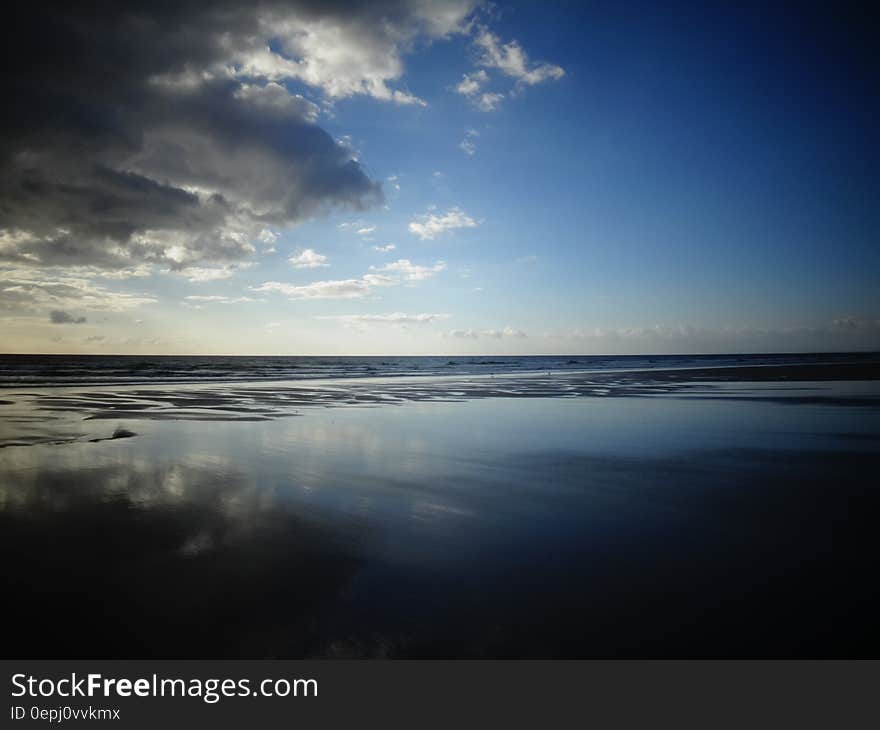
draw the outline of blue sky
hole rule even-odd
[[[316,73],[285,77],[249,73],[239,82],[264,90],[273,83],[311,103],[310,119],[347,150],[368,179],[381,184],[383,200],[321,201],[304,215],[249,227],[242,256],[197,261],[192,241],[166,246],[161,257],[104,270],[89,261],[79,269],[9,265],[7,289],[76,278],[84,300],[43,297],[32,308],[10,309],[0,322],[12,351],[330,354],[524,353],[642,353],[880,349],[880,255],[877,244],[877,94],[867,40],[843,12],[813,15],[800,11],[735,9],[713,12],[695,4],[514,4],[481,7],[459,2],[443,31],[411,31],[407,41],[384,49],[400,68],[373,74],[385,84],[377,91],[339,92],[339,79],[362,72],[338,65],[322,70],[326,45],[293,53],[282,39],[267,39],[280,58],[302,63],[314,51]],[[48,307],[70,314],[70,321],[45,320]],[[24,238],[11,227],[5,232],[7,248]],[[383,48],[369,52],[381,70]]]

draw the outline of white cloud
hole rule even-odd
[[[193,267],[186,271],[185,275],[189,281],[195,283],[219,280],[229,278],[234,275],[235,269],[230,267],[212,268]]]
[[[287,283],[271,281],[251,288],[254,292],[277,292],[291,299],[345,299],[365,297],[371,293],[370,284],[362,279],[348,279],[346,280],[334,280],[314,282],[306,285],[294,285]]]
[[[177,270],[171,269],[165,271],[164,273],[177,275],[185,277],[190,283],[200,283],[227,279],[235,275],[240,270],[246,269],[253,265],[252,261],[235,264],[229,264],[221,266],[211,267],[188,267]]]
[[[426,266],[413,264],[409,259],[400,259],[394,262],[386,264],[380,267],[369,267],[373,270],[383,272],[387,272],[399,275],[403,281],[419,281],[428,279],[446,268],[445,262],[441,261],[436,262],[433,266]]]
[[[479,136],[479,131],[472,129],[467,129],[464,138],[459,145],[460,149],[468,155],[473,156],[477,150],[475,139]]]
[[[330,266],[327,262],[327,256],[318,253],[311,248],[307,248],[296,253],[288,259],[289,263],[295,268],[316,268]]]
[[[464,75],[462,80],[455,88],[456,92],[466,97],[479,111],[490,112],[496,110],[506,96],[502,93],[486,91],[482,89],[489,80],[489,75],[481,69],[473,73]]]
[[[200,303],[218,303],[223,304],[246,303],[256,301],[250,297],[230,297],[218,295],[191,295],[184,297],[186,301]]]
[[[549,80],[554,80],[564,77],[565,71],[559,66],[543,62],[531,64],[524,49],[515,40],[505,44],[500,42],[499,37],[483,26],[478,30],[474,43],[481,53],[477,63],[483,67],[497,69],[506,75],[515,79],[518,84],[533,85]]]
[[[272,246],[276,242],[279,237],[277,233],[269,229],[265,228],[260,231],[258,235],[258,240],[262,243],[268,246]]]
[[[318,281],[303,285],[296,285],[284,282],[270,281],[257,286],[250,286],[250,290],[257,292],[275,292],[292,299],[345,299],[362,298],[371,295],[375,287],[395,286],[399,284],[427,280],[446,268],[445,262],[439,261],[430,267],[414,264],[405,258],[379,267],[371,267],[371,271],[356,279]]]
[[[111,290],[95,284],[87,278],[60,271],[22,267],[0,268],[0,311],[21,312],[37,312],[52,309],[56,310],[83,309],[121,312],[157,302],[153,297]]]
[[[481,69],[471,74],[464,74],[462,80],[455,88],[456,92],[465,96],[471,96],[478,93],[483,85],[488,82],[489,78],[487,73]]]
[[[400,311],[388,314],[367,314],[345,315],[329,315],[315,317],[324,320],[335,320],[350,325],[379,324],[403,325],[414,324],[425,324],[440,320],[449,318],[450,314],[434,313],[406,314]]]
[[[474,98],[474,103],[480,111],[489,112],[494,111],[499,108],[500,104],[504,98],[504,94],[498,93],[484,93]]]
[[[368,236],[376,231],[377,227],[373,224],[369,224],[361,220],[356,221],[344,222],[337,225],[340,230],[355,232],[354,233],[361,236]]]
[[[373,250],[380,253],[387,253],[396,250],[396,245],[393,243],[387,243],[389,244],[373,246],[372,249]]]
[[[100,269],[93,267],[77,267],[73,266],[65,268],[69,273],[74,275],[81,274],[87,277],[98,277],[106,279],[121,280],[136,278],[144,278],[152,275],[153,271],[153,267],[148,264],[140,264],[138,265],[116,270],[110,270]]]
[[[363,95],[401,105],[427,105],[424,100],[406,90],[388,86],[401,77],[404,70],[403,57],[413,46],[417,38],[438,39],[465,32],[469,28],[468,18],[477,3],[471,0],[442,0],[414,3],[383,13],[379,22],[355,14],[319,17],[313,12],[298,12],[296,8],[265,14],[261,19],[262,37],[278,39],[278,50],[256,45],[241,53],[237,73],[276,81],[295,79],[317,88],[331,101],[357,95]]]
[[[426,214],[418,219],[409,223],[409,231],[424,240],[432,240],[437,236],[454,229],[475,227],[479,224],[457,207],[449,209],[444,215]]]
[[[505,94],[498,91],[491,91],[486,88],[491,80],[485,68],[494,69],[515,80],[517,88],[534,85],[547,80],[559,79],[565,74],[564,69],[554,64],[530,62],[528,56],[520,44],[515,40],[505,44],[501,42],[499,37],[483,26],[478,26],[472,42],[479,52],[477,65],[484,67],[463,76],[461,81],[455,86],[455,91],[464,96],[480,111],[489,112],[497,110],[505,98]],[[466,139],[460,146],[470,155],[469,146]]]
[[[465,329],[455,329],[441,334],[445,337],[450,337],[464,339],[476,339],[485,338],[498,339],[507,338],[524,339],[528,335],[522,330],[508,326],[501,329],[489,329],[485,330]]]
[[[396,277],[382,274],[373,274],[367,273],[362,278],[363,281],[370,286],[392,286],[400,283],[400,279]]]

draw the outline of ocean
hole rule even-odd
[[[725,367],[768,365],[863,363],[876,365],[880,360],[880,353],[814,353],[810,354],[633,355],[625,356],[571,355],[539,356],[420,356],[398,357],[364,356],[152,356],[130,355],[0,355],[0,387],[177,383],[263,381],[371,377],[507,374],[543,372],[634,370],[658,370],[678,368]]]

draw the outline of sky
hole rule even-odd
[[[841,2],[825,6],[680,3],[483,3],[472,0],[236,2],[93,2],[76,5],[38,0],[7,26],[1,75],[7,105],[0,123],[0,339],[2,352],[190,354],[639,354],[880,350],[880,285],[877,56],[868,20]]]

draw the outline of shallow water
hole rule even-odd
[[[584,656],[876,656],[878,649],[874,582],[880,418],[876,381],[789,383],[720,383],[620,397],[513,397],[401,399],[396,406],[313,402],[264,420],[83,419],[90,409],[34,411],[34,401],[14,395],[11,412],[55,418],[31,428],[77,432],[66,441],[0,449],[0,524],[10,637],[5,653],[21,657]],[[137,432],[133,437],[102,441],[119,425]]]

